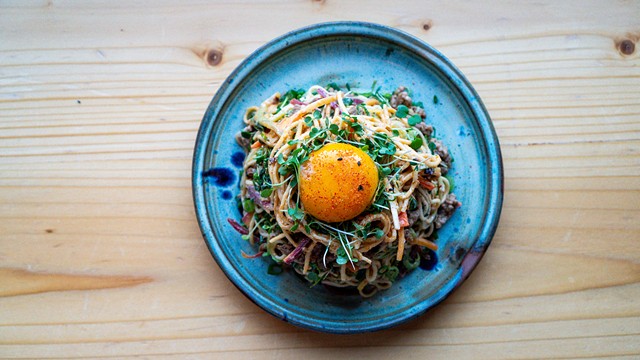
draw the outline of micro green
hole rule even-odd
[[[408,123],[410,126],[414,126],[422,122],[422,119],[420,115],[413,115],[407,119]]]
[[[396,117],[400,118],[404,118],[408,115],[409,109],[407,106],[403,105],[399,105],[397,108],[396,114]]]
[[[250,213],[254,212],[255,210],[255,204],[252,199],[247,198],[243,201],[242,205],[245,212]]]

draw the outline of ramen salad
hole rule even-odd
[[[356,92],[332,84],[326,87],[315,85],[306,90],[290,90],[283,94],[276,93],[261,104],[247,109],[244,119],[245,126],[236,138],[247,154],[241,176],[239,202],[242,220],[229,219],[229,223],[248,241],[257,248],[254,254],[241,253],[246,258],[270,257],[272,261],[268,272],[275,275],[285,269],[292,269],[313,286],[320,283],[328,286],[354,288],[365,298],[390,287],[398,279],[416,268],[437,250],[437,230],[443,226],[461,204],[452,192],[453,184],[447,174],[454,160],[447,149],[435,136],[435,129],[424,122],[426,115],[422,104],[412,101],[409,90],[400,87],[390,94],[382,94],[378,91]]]

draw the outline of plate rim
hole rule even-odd
[[[268,313],[280,319],[301,327],[317,331],[340,334],[348,334],[377,331],[395,326],[418,317],[439,304],[467,279],[479,262],[490,244],[497,229],[502,208],[504,181],[502,157],[498,139],[488,112],[474,88],[459,69],[440,52],[422,40],[401,30],[374,23],[354,21],[340,21],[319,23],[293,30],[270,41],[257,49],[240,63],[228,76],[219,88],[209,104],[200,124],[195,143],[192,162],[192,193],[196,215],[201,233],[209,251],[220,268],[227,277],[246,297]],[[233,271],[230,263],[222,253],[209,218],[205,200],[203,171],[207,145],[216,119],[239,84],[266,60],[294,45],[323,36],[342,36],[352,36],[371,37],[392,42],[397,46],[405,48],[434,65],[456,88],[474,116],[472,120],[478,127],[483,137],[481,144],[487,151],[487,168],[491,175],[488,180],[490,192],[487,199],[490,203],[478,237],[461,262],[457,271],[448,282],[426,301],[419,302],[415,307],[401,312],[389,321],[382,323],[372,321],[343,323],[336,321],[322,320],[321,324],[285,311],[278,311],[270,300],[258,292],[251,291],[252,286]],[[428,59],[424,54],[432,54]],[[439,62],[434,64],[432,57]]]

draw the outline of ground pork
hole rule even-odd
[[[433,128],[432,126],[422,122],[415,125],[415,128],[419,130],[425,137],[430,138],[433,132]]]
[[[413,106],[413,101],[409,94],[404,86],[400,86],[393,92],[390,101],[390,105],[394,108],[398,109],[398,106],[403,105],[411,109],[414,114],[420,115],[422,119],[426,118],[426,114],[425,110],[417,106]]]
[[[461,204],[456,198],[455,194],[451,193],[447,195],[445,201],[441,205],[438,210],[437,216],[434,223],[436,228],[437,229],[441,228],[450,218]]]
[[[432,139],[431,142],[433,142],[436,146],[435,150],[435,154],[439,155],[442,161],[440,165],[441,169],[441,175],[443,176],[447,174],[450,167],[451,167],[452,159],[446,146],[440,141],[436,139]]]

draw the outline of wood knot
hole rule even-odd
[[[428,31],[430,30],[432,26],[432,22],[430,20],[423,23],[422,28],[424,31]]]
[[[218,65],[222,62],[223,54],[222,50],[218,49],[210,49],[206,52],[205,56],[205,60],[208,65],[213,67]]]
[[[54,229],[45,229],[45,232],[50,234],[51,233],[55,232],[54,231]]]
[[[631,55],[633,54],[635,50],[635,46],[634,42],[628,39],[621,40],[623,41],[618,42],[617,47],[620,53],[624,55]]]

